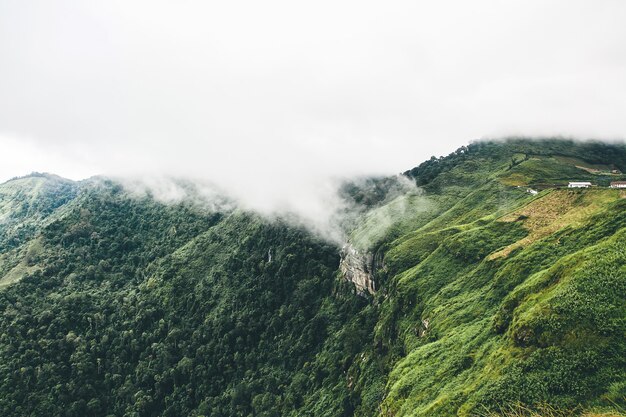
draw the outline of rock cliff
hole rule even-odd
[[[347,242],[343,247],[341,253],[340,271],[345,279],[355,284],[358,293],[363,294],[367,293],[374,294],[376,290],[374,278],[373,276],[376,264],[374,255],[370,252],[366,251],[360,251],[351,244]]]

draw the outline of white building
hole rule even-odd
[[[611,182],[610,184],[610,188],[626,188],[626,181],[618,181],[614,182]]]
[[[592,186],[591,182],[569,182],[568,187],[569,188],[588,188]]]

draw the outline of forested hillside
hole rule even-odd
[[[474,143],[439,159],[434,157],[396,178],[375,178],[346,184],[340,192],[357,212],[346,225],[346,245],[356,254],[348,260],[341,248],[285,220],[270,220],[245,210],[202,204],[192,199],[169,203],[129,192],[117,181],[97,178],[77,183],[41,173],[0,184],[0,414],[7,416],[409,416],[500,415],[508,410],[541,409],[572,416],[593,412],[617,415],[626,409],[626,191],[608,188],[609,182],[626,179],[626,146],[591,142],[514,140]],[[360,291],[340,272],[361,257],[374,291]],[[569,180],[593,182],[589,189],[566,189]]]

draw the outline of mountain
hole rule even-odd
[[[164,204],[149,193],[135,194],[116,181],[100,177],[77,183],[41,173],[0,184],[0,409],[2,415],[117,416],[409,416],[529,415],[532,409],[551,415],[619,415],[626,407],[626,191],[607,187],[613,181],[626,179],[626,145],[595,142],[512,139],[504,142],[475,142],[439,159],[434,157],[397,177],[365,179],[344,184],[340,192],[353,212],[345,224],[347,239],[342,249],[288,220],[271,219],[225,204],[205,204],[191,197]],[[589,181],[595,185],[584,189],[566,188],[569,181]]]

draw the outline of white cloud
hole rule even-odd
[[[324,1],[308,3],[283,1],[256,2],[152,1],[3,1],[0,7],[0,180],[38,170],[78,178],[93,174],[190,176],[212,181],[228,189],[252,206],[267,211],[286,206],[313,216],[324,211],[332,178],[367,173],[394,173],[408,169],[434,154],[445,154],[475,138],[511,134],[613,138],[626,136],[626,25],[626,3],[619,1],[464,1],[418,2]]]

